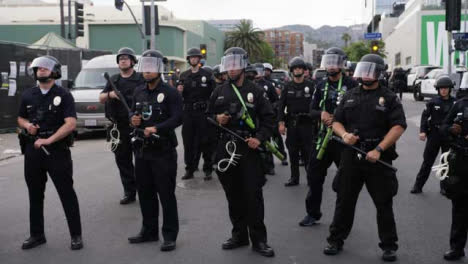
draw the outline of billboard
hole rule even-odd
[[[448,55],[449,47],[447,31],[445,29],[445,15],[421,15],[421,43],[420,56],[422,65],[432,65],[443,66],[445,69],[448,65]],[[452,55],[452,65],[456,65],[457,59],[461,62],[465,61],[465,66],[467,63],[467,59],[463,60],[465,55],[461,52],[455,51]],[[462,15],[461,32],[465,32],[465,23],[466,17]],[[453,41],[452,46],[453,48]]]

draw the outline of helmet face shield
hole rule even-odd
[[[34,59],[29,67],[29,69],[28,70],[31,76],[34,75],[34,68],[44,68],[50,71],[53,71],[54,68],[57,63],[57,62],[49,58],[45,57],[39,57],[35,59]]]
[[[259,76],[263,77],[265,72],[264,67],[257,67],[255,68],[257,75],[258,76]]]
[[[236,54],[232,54],[230,55],[224,56],[221,61],[221,66],[222,72],[224,72],[232,70],[241,70],[246,68],[247,64],[247,60],[245,59],[245,55]]]
[[[139,62],[137,71],[140,72],[158,73],[162,73],[164,70],[164,66],[163,59],[156,57],[142,57]]]
[[[376,63],[368,62],[358,62],[353,77],[355,78],[359,78],[369,80],[377,80],[378,78],[379,71],[377,69],[377,65]]]
[[[337,54],[326,54],[322,56],[321,64],[320,68],[327,69],[335,68],[336,69],[340,69],[344,67],[344,65],[345,61],[344,61],[342,56]]]

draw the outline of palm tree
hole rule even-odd
[[[351,41],[351,36],[347,33],[343,33],[342,37],[341,38],[345,43],[345,47],[348,47],[348,42]]]
[[[262,52],[262,47],[264,32],[257,28],[254,28],[250,22],[246,20],[241,20],[239,25],[236,26],[236,30],[227,33],[226,40],[226,49],[230,47],[240,47],[244,49],[248,53],[249,57],[255,57],[259,56]]]

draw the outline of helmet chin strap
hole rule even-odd
[[[145,82],[149,84],[151,84],[155,82],[160,78],[160,74],[158,74],[158,76],[154,78],[149,79],[145,79]]]
[[[303,76],[304,74],[305,73],[301,73],[299,74],[294,74],[294,77],[299,78]]]

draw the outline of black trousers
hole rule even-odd
[[[290,161],[291,177],[294,181],[299,181],[300,174],[299,169],[299,165],[300,153],[303,161],[307,164],[309,160],[309,156],[311,152],[313,143],[313,139],[314,127],[313,122],[303,122],[292,125],[290,121],[288,124],[287,129],[286,145],[288,149]]]
[[[43,213],[44,205],[44,196],[48,173],[54,184],[62,204],[68,224],[70,235],[73,236],[81,235],[82,231],[81,229],[80,212],[77,196],[73,187],[73,167],[70,150],[67,148],[56,149],[46,147],[50,153],[50,156],[47,156],[42,149],[35,149],[33,144],[29,143],[26,147],[24,163],[25,169],[25,178],[28,189],[30,207],[29,211],[30,219],[30,232],[31,236],[39,236],[44,234],[44,217]]]
[[[154,234],[159,234],[159,226],[158,222],[159,212],[159,201],[161,202],[163,215],[162,235],[165,241],[176,241],[179,229],[177,202],[175,194],[177,165],[177,153],[175,149],[162,152],[154,159],[144,159],[144,157],[137,157],[135,161],[135,167],[137,187],[141,211],[143,219],[143,227]]]
[[[468,225],[468,194],[463,196],[459,196],[452,199],[452,220],[450,236],[450,245],[451,249],[458,250],[463,250],[466,244],[467,239]]]
[[[264,221],[264,202],[262,188],[265,183],[265,177],[261,162],[260,154],[256,151],[248,148],[246,144],[242,142],[236,142],[237,148],[236,153],[242,155],[238,161],[238,165],[233,165],[225,172],[216,171],[225,192],[228,204],[230,218],[232,225],[232,237],[245,241],[250,237],[251,243],[267,242],[267,233]],[[220,141],[217,148],[216,161],[229,157],[225,149],[226,141]]]
[[[184,111],[183,120],[182,133],[184,149],[184,158],[187,171],[194,172],[198,167],[200,156],[202,156],[204,161],[203,168],[204,172],[212,171],[214,154],[216,146],[216,131],[214,127],[209,124],[203,111],[188,111]]]
[[[356,153],[350,149],[344,149],[340,166],[341,171],[338,180],[338,186],[336,206],[333,221],[330,227],[330,235],[327,239],[329,243],[335,244],[341,246],[351,231],[354,219],[355,209],[359,194],[364,184],[365,184],[377,210],[377,220],[378,232],[380,240],[379,247],[385,250],[397,250],[398,247],[397,243],[398,239],[397,234],[393,211],[393,198],[396,194],[398,189],[398,183],[395,173],[382,165],[370,163],[364,160],[358,160]]]
[[[423,157],[423,162],[419,171],[417,175],[415,183],[415,187],[421,188],[422,189],[428,179],[431,172],[432,167],[438,155],[440,150],[444,153],[448,151],[450,147],[448,143],[442,139],[443,138],[437,130],[436,128],[433,128],[431,132],[427,137],[427,141],[425,147]]]
[[[114,153],[116,163],[120,173],[120,176],[123,187],[126,194],[136,194],[136,182],[134,173],[133,154],[130,134],[133,130],[128,126],[119,126],[118,129],[120,133],[120,142],[117,148]]]
[[[317,160],[318,151],[314,145],[307,170],[307,177],[309,189],[305,200],[306,210],[307,214],[313,217],[318,220],[322,217],[321,208],[322,196],[323,190],[323,186],[327,173],[328,168],[334,163],[338,169],[340,162],[343,148],[340,144],[334,141],[330,140],[328,143],[326,151],[324,155],[321,160]],[[339,169],[335,178],[339,177]]]

